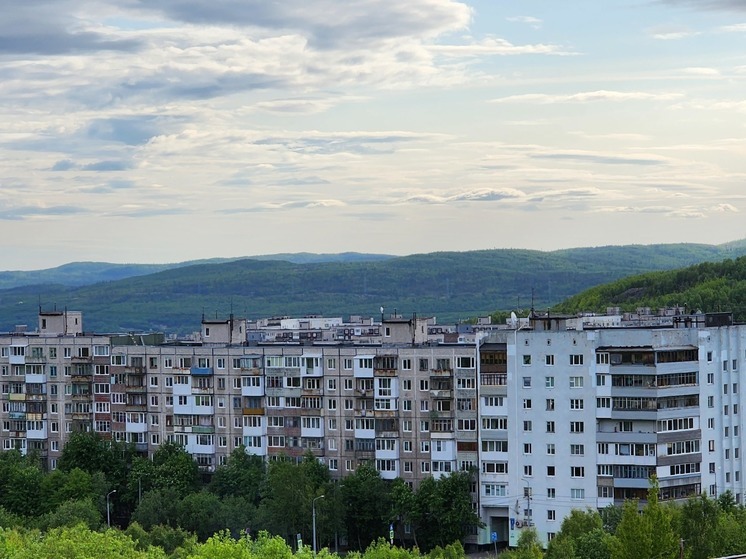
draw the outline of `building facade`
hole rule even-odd
[[[269,459],[283,455],[299,458],[309,452],[325,463],[335,478],[351,474],[362,461],[372,462],[385,480],[399,477],[414,485],[425,478],[462,470],[475,472],[473,502],[486,526],[469,538],[470,543],[489,544],[494,532],[498,540],[514,545],[522,529],[533,525],[546,543],[573,508],[598,508],[645,496],[652,476],[657,476],[662,500],[680,500],[703,492],[713,496],[730,489],[738,502],[744,501],[740,370],[746,357],[746,326],[731,323],[729,315],[666,316],[644,322],[619,318],[533,316],[504,328],[474,329],[466,343],[438,343],[430,337],[432,324],[425,319],[396,317],[365,326],[378,330],[381,342],[320,341],[253,343],[257,332],[242,319],[202,320],[200,335],[190,340],[168,340],[162,335],[91,335],[84,332],[81,313],[40,311],[37,329],[0,334],[1,432],[2,448],[38,453],[53,470],[68,436],[77,431],[94,431],[109,439],[131,443],[148,456],[167,440],[182,444],[205,472],[215,471],[237,447]]]

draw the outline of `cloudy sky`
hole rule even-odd
[[[280,0],[4,0],[0,5],[0,224],[3,269],[37,269],[73,261],[156,262],[288,252],[370,252],[394,254],[489,248],[558,248],[632,243],[685,242],[721,243],[746,237],[746,0],[520,0]]]

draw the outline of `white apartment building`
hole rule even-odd
[[[245,319],[203,320],[199,341],[166,341],[163,335],[92,335],[84,332],[80,313],[40,312],[37,330],[0,334],[1,447],[39,453],[53,469],[70,432],[93,430],[110,439],[131,442],[142,453],[152,454],[164,441],[180,442],[206,472],[213,471],[239,446],[262,457],[316,455],[337,478],[354,471],[361,461],[372,461],[385,479],[401,478],[415,485],[422,479],[461,470],[475,471],[474,504],[486,526],[466,541],[476,544],[490,544],[492,533],[512,546],[525,526],[535,526],[543,542],[549,541],[571,509],[619,504],[626,498],[645,498],[651,475],[657,475],[663,500],[683,499],[703,491],[714,496],[728,489],[743,502],[740,366],[746,358],[746,326],[731,324],[729,315],[671,316],[640,328],[635,321],[533,315],[513,328],[476,333],[474,343],[436,343],[429,337],[427,320],[393,318],[379,323],[382,343],[323,342],[250,344]]]

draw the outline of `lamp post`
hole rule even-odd
[[[111,495],[114,493],[116,493],[116,489],[113,490],[106,494],[106,502],[107,520],[107,524],[109,528],[111,527],[110,512],[110,504],[109,500]]]
[[[325,497],[325,495],[321,495],[316,497],[312,500],[312,521],[313,543],[313,552],[315,556],[317,549],[316,525],[316,513],[315,504],[317,500]]]

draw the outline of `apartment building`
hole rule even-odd
[[[39,312],[37,329],[0,334],[0,378],[2,402],[0,439],[4,448],[38,453],[54,469],[67,436],[75,431],[96,431],[105,437],[134,444],[142,454],[152,454],[165,440],[181,443],[205,472],[214,471],[238,446],[269,460],[282,454],[298,458],[311,451],[340,479],[364,461],[372,461],[385,479],[401,478],[415,485],[422,479],[461,470],[475,470],[474,503],[486,527],[470,537],[470,543],[489,544],[493,535],[513,546],[524,527],[534,526],[545,543],[558,531],[563,518],[574,508],[599,508],[631,498],[645,498],[651,475],[658,477],[662,499],[675,500],[704,492],[714,496],[728,489],[743,502],[740,368],[746,356],[746,326],[733,324],[728,314],[686,316],[675,313],[657,317],[564,317],[536,314],[503,328],[472,329],[461,343],[433,342],[431,319],[391,317],[375,325],[382,342],[319,341],[256,343],[256,330],[243,319],[202,320],[200,335],[190,340],[168,340],[162,335],[95,335],[85,333],[80,312]]]

